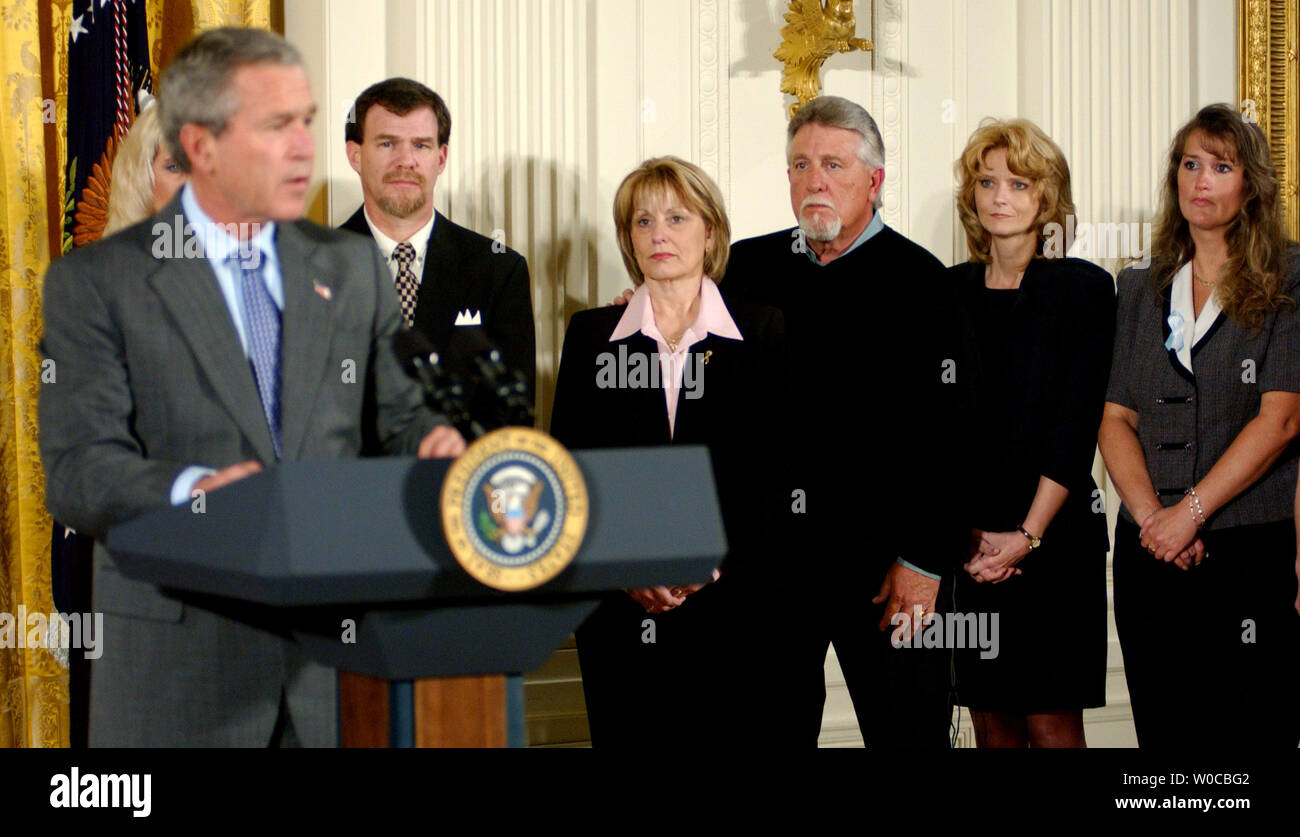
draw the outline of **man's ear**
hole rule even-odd
[[[871,170],[870,174],[871,178],[871,188],[868,198],[873,207],[875,206],[883,189],[883,185],[885,177],[885,169],[883,167]]]
[[[351,167],[359,174],[361,173],[360,161],[361,145],[355,141],[349,140],[346,143],[346,155]]]
[[[214,149],[215,138],[209,129],[196,123],[186,123],[181,126],[179,137],[179,143],[189,161],[191,173],[198,171],[208,171],[211,166]]]
[[[441,175],[445,169],[448,160],[449,148],[448,144],[444,144],[439,147],[438,154],[437,169],[436,174]]]

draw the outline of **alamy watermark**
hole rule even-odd
[[[928,612],[922,616],[919,609],[910,613],[901,610],[893,616],[890,623],[895,628],[889,640],[894,648],[979,649],[981,659],[995,659],[999,653],[999,616],[998,612],[962,613],[944,613]]]
[[[1067,256],[1088,260],[1103,259],[1117,259],[1132,260],[1135,267],[1148,268],[1151,262],[1152,226],[1149,222],[1118,223],[1077,221],[1075,215],[1067,215],[1064,226],[1055,222],[1045,223],[1043,231],[1044,236],[1043,255],[1047,258],[1063,258]]]
[[[670,383],[680,382],[682,396],[689,401],[703,397],[704,371],[713,352],[671,354],[635,352],[629,352],[627,345],[619,344],[617,353],[604,351],[596,357],[596,384],[599,389],[657,389]]]
[[[70,649],[82,649],[85,659],[94,660],[102,656],[103,622],[103,613],[28,612],[26,605],[19,605],[16,613],[0,612],[0,648],[13,649],[38,648],[66,652]]]
[[[186,222],[184,216],[177,213],[171,223],[162,220],[155,222],[152,231],[154,238],[151,253],[158,260],[175,258],[204,259],[208,252],[230,251],[230,259],[238,259],[241,268],[252,270],[260,267],[262,255],[256,241],[264,226],[257,222],[225,223],[212,223],[205,232]],[[224,248],[218,244],[223,236],[231,240]]]

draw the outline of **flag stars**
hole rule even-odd
[[[87,34],[88,30],[82,24],[85,14],[73,18],[70,30],[70,34],[71,40],[75,43],[80,34]]]

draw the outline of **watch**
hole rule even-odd
[[[1042,542],[1041,538],[1033,535],[1021,525],[1016,528],[1029,542],[1031,551],[1038,548]]]

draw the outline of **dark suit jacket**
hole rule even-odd
[[[179,196],[154,217],[51,263],[45,279],[43,353],[55,363],[56,377],[42,388],[39,414],[47,503],[55,518],[97,537],[119,522],[167,504],[174,479],[190,464],[218,468],[251,459],[273,467],[275,456],[254,378],[218,284],[205,258],[156,258],[157,223],[171,236],[173,218],[181,214]],[[96,545],[94,609],[105,613],[102,657],[91,665],[91,746],[263,746],[269,741],[283,693],[299,737],[308,746],[330,746],[336,737],[334,672],[306,661],[292,645],[242,611],[239,619],[179,601],[118,572],[101,546]],[[389,452],[411,452],[439,419],[423,407],[420,389],[400,371],[389,345],[401,322],[392,281],[376,250],[355,237],[301,221],[277,226],[276,248],[284,285],[281,412],[283,461],[357,456],[362,440],[363,400],[375,404],[376,437]]]
[[[982,520],[977,525],[1007,532],[1020,525],[1031,504],[1041,475],[1066,487],[1071,494],[1051,525],[1052,537],[1087,537],[1091,546],[1106,549],[1105,515],[1091,512],[1096,486],[1091,474],[1110,363],[1114,329],[1115,297],[1113,280],[1106,271],[1088,261],[1072,258],[1031,260],[1010,315],[1015,347],[1008,391],[993,391],[975,334],[986,265],[972,261],[949,268],[947,277],[955,283],[961,323],[962,352],[956,363],[957,387],[962,396],[960,427],[967,433],[958,448],[966,462],[966,485],[958,494],[969,507],[971,499],[999,521]],[[988,497],[987,463],[974,464],[983,448],[977,432],[976,412],[991,409],[997,411],[999,424],[1009,423],[1014,447],[1007,461],[998,463],[1000,478],[1010,487],[1007,496]]]
[[[744,633],[766,598],[756,593],[771,581],[763,561],[789,559],[761,548],[770,530],[772,494],[779,491],[768,452],[783,429],[769,404],[783,394],[780,376],[773,374],[783,335],[782,315],[772,308],[727,300],[728,309],[743,337],[741,341],[710,335],[689,350],[698,359],[711,352],[697,382],[698,398],[688,398],[685,383],[679,392],[675,431],[670,439],[665,398],[661,388],[602,387],[597,375],[601,355],[643,354],[651,364],[658,344],[638,332],[613,343],[609,338],[625,309],[620,305],[575,313],[566,332],[550,432],[569,448],[703,444],[709,447],[729,547],[720,580],[692,595],[680,608],[654,617],[660,629],[655,645],[640,641],[645,611],[623,592],[613,593],[577,633],[593,744],[625,746],[655,732],[671,730],[696,742],[719,742],[751,734],[744,697],[736,691],[759,654],[783,659],[771,640],[758,643]],[[782,583],[789,584],[789,566],[784,562]],[[715,717],[726,706],[726,719]]]
[[[638,332],[614,343],[608,340],[625,309],[619,305],[575,313],[566,332],[551,423],[551,434],[570,448],[588,448],[696,444],[709,446],[731,544],[744,542],[746,524],[752,524],[753,502],[771,502],[753,493],[772,479],[764,477],[763,448],[771,444],[770,432],[778,420],[768,405],[779,395],[780,377],[774,374],[785,331],[780,312],[771,307],[727,300],[728,309],[744,339],[737,341],[711,334],[690,349],[698,358],[711,351],[707,365],[701,365],[699,397],[689,398],[685,385],[679,392],[674,434],[670,439],[666,404],[662,388],[602,388],[596,377],[598,359],[604,352],[617,356],[622,346],[629,355],[640,353],[648,357],[658,351],[655,341]]]
[[[535,390],[535,332],[527,261],[514,250],[497,245],[498,252],[493,250],[494,240],[453,223],[438,212],[428,245],[414,319],[414,328],[422,333],[440,350],[448,352],[455,329],[466,327],[454,325],[459,312],[479,312],[483,332],[500,351],[506,368],[524,373],[531,395]],[[360,207],[340,228],[372,237]],[[450,360],[453,370],[463,377],[469,376],[470,368],[454,356]]]

